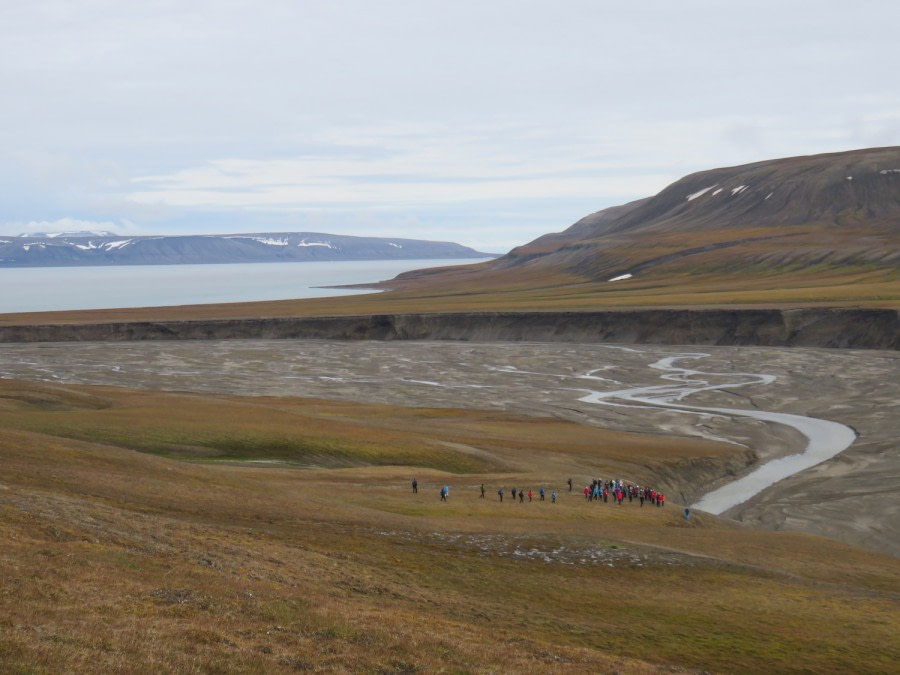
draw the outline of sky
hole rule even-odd
[[[591,212],[652,195],[688,173],[775,158],[900,144],[900,4],[894,0],[725,2],[708,0],[179,0],[0,0],[0,234],[102,229],[128,235],[301,231],[451,241],[498,254],[569,225]]]

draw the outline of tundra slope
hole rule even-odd
[[[0,540],[0,663],[11,672],[286,672],[504,672],[523,669],[544,672],[894,672],[898,657],[898,560],[819,537],[759,531],[698,513],[686,524],[678,509],[590,503],[562,489],[557,503],[515,504],[477,497],[479,483],[529,485],[551,475],[558,485],[577,468],[640,457],[655,463],[676,452],[695,457],[699,444],[593,429],[563,421],[499,412],[371,405],[284,398],[212,396],[0,380],[0,455],[3,461]],[[281,440],[285,459],[307,457],[321,449],[357,462],[352,467],[303,470],[245,462],[272,450],[272,440]],[[175,461],[170,453],[230,454],[239,464]],[[195,343],[134,343],[114,348],[197,347]],[[500,465],[455,448],[486,446]],[[436,491],[450,479],[454,487],[449,502],[439,502]],[[416,466],[420,494],[409,491],[410,466]],[[714,455],[724,450],[720,444],[702,443]]]
[[[664,301],[703,303],[718,302],[816,303],[856,298],[847,288],[878,284],[868,301],[896,307],[899,297],[900,244],[900,146],[773,160],[700,172],[685,177],[651,197],[588,215],[563,232],[545,235],[497,259],[474,267],[404,273],[387,286],[408,291],[489,288],[521,291],[525,288],[557,289],[558,295],[576,292],[568,287],[581,284],[578,292],[598,300],[614,298],[644,305],[649,297]]]

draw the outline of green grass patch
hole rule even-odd
[[[88,409],[72,410],[67,407],[25,405],[24,409],[0,410],[0,423],[6,427],[58,437],[108,445],[192,462],[276,462],[299,467],[404,466],[426,467],[456,473],[481,472],[498,468],[498,464],[478,456],[456,451],[410,434],[384,429],[381,423],[387,414],[361,405],[357,416],[352,413],[353,408],[338,403],[330,410],[326,404],[305,405],[301,402],[269,408],[254,402],[243,403],[238,400],[207,401],[200,397],[173,394],[161,397],[147,394],[127,396],[122,400],[96,398],[97,404]],[[430,419],[452,418],[460,413],[423,410],[419,416],[423,425]],[[7,400],[30,402],[35,397],[27,388],[6,392]]]

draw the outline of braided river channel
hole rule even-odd
[[[278,340],[0,344],[0,378],[238,395],[299,396],[411,406],[463,407],[552,416],[615,430],[700,438],[730,443],[755,453],[755,464],[729,482],[694,491],[697,510],[734,515],[747,502],[787,481],[799,481],[786,495],[776,492],[768,512],[769,526],[819,519],[834,528],[842,516],[862,507],[898,475],[897,439],[900,361],[897,352],[785,348],[630,346],[562,343],[380,342],[338,342]],[[873,533],[894,532],[898,524],[870,521]],[[821,495],[834,495],[826,519]],[[815,489],[817,512],[811,500],[799,502]],[[854,497],[853,507],[842,501],[849,492]],[[816,482],[804,489],[802,475]]]

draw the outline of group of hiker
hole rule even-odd
[[[530,488],[527,492],[523,489],[518,491],[514,486],[511,490],[512,501],[515,501],[518,495],[519,502],[524,503],[526,496],[529,502],[533,501],[534,493]],[[546,501],[546,491],[544,487],[539,487],[539,501]],[[505,488],[501,487],[497,492],[500,502],[503,502],[505,492]],[[551,503],[556,503],[559,494],[554,490],[550,495]],[[481,497],[484,498],[484,487],[482,483],[481,490]]]
[[[613,502],[621,506],[626,498],[630,502],[639,501],[642,508],[646,502],[659,507],[665,506],[666,496],[661,492],[648,486],[644,487],[616,479],[606,481],[597,478],[583,488],[583,493],[586,500],[608,503],[611,497]],[[526,498],[530,503],[536,495],[532,489],[518,489],[512,486],[510,493],[513,501],[525,502]],[[440,489],[440,500],[446,502],[449,497],[450,486],[446,485]],[[547,491],[542,485],[537,494],[540,501],[546,501]],[[500,502],[503,502],[506,491],[505,487],[500,487],[497,492]],[[549,494],[551,503],[556,503],[558,499],[558,494],[556,490],[552,490]],[[479,498],[484,499],[486,493],[485,484],[481,483]],[[418,481],[414,478],[412,482],[412,489],[414,493],[418,493]],[[573,483],[571,478],[567,480],[568,492],[573,493]]]
[[[586,485],[583,491],[586,500],[608,503],[610,498],[620,506],[627,497],[629,502],[639,500],[641,508],[647,500],[653,505],[660,507],[664,506],[666,498],[664,494],[651,487],[635,485],[618,480],[603,481],[602,479],[594,479],[590,485]]]

